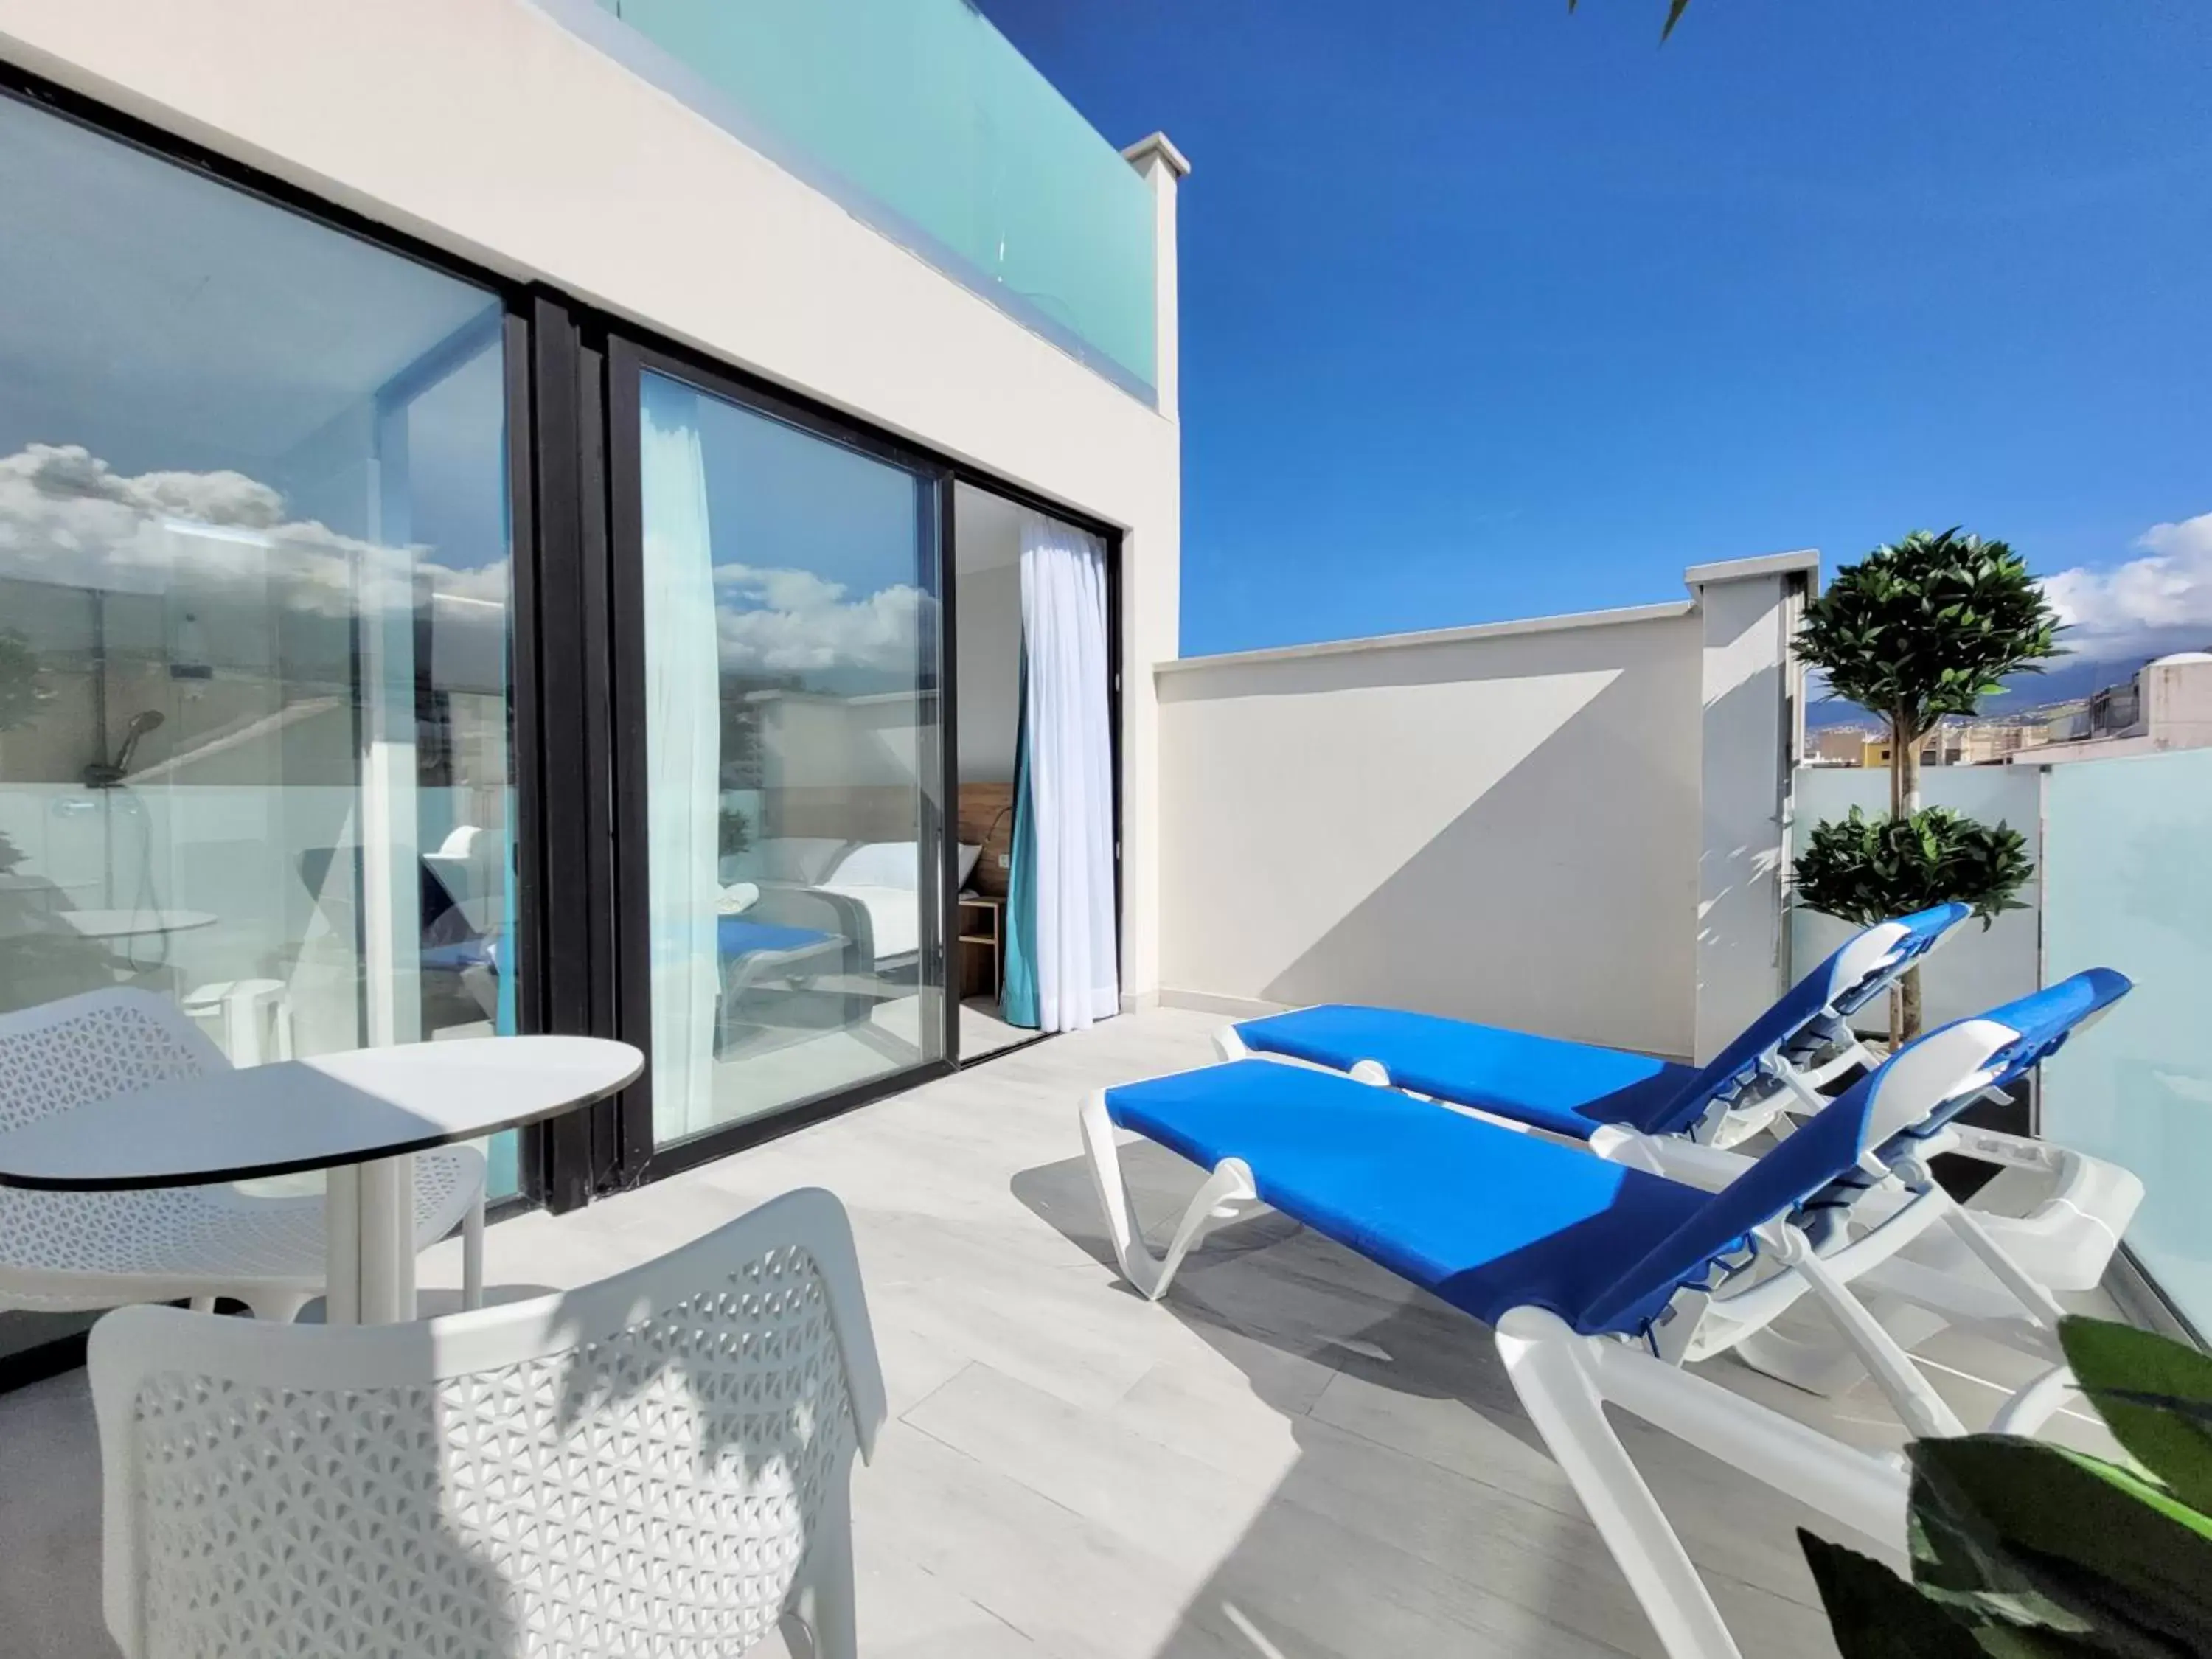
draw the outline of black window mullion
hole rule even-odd
[[[605,714],[604,672],[593,653],[592,585],[605,579],[604,536],[595,561],[590,532],[600,494],[587,453],[598,438],[592,361],[584,347],[576,319],[557,298],[538,295],[530,307],[531,428],[537,568],[535,628],[537,715],[532,755],[539,788],[532,840],[541,863],[532,936],[539,948],[538,981],[544,1030],[561,1034],[611,1035],[611,922],[604,872],[611,860],[602,809],[605,740],[592,741],[595,713]],[[585,1203],[602,1179],[592,1112],[556,1117],[540,1132],[538,1196],[556,1212]]]
[[[617,982],[616,1013],[623,1038],[650,1052],[652,1026],[649,891],[645,598],[641,548],[641,414],[643,368],[637,349],[624,338],[611,337],[605,352],[603,495],[611,518],[603,551],[608,571],[606,624],[611,668],[608,698],[611,726],[612,833],[610,851],[630,853],[614,859],[609,873],[616,905],[609,955],[630,969]],[[625,1186],[643,1180],[655,1157],[651,1066],[611,1105],[617,1163],[611,1179]]]
[[[941,946],[940,965],[944,1025],[942,1053],[949,1065],[959,1065],[960,1009],[965,975],[959,918],[959,767],[957,714],[957,486],[950,470],[939,470],[929,495],[934,522],[924,524],[928,540],[936,548],[936,619],[933,666],[938,687],[941,878],[937,923]]]

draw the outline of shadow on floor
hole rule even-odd
[[[1218,1565],[1158,1659],[1360,1659],[1376,1653],[1436,1652],[1439,1631],[1461,1636],[1445,1652],[1658,1653],[1657,1643],[1620,1574],[1516,1400],[1486,1328],[1279,1214],[1265,1212],[1221,1229],[1189,1258],[1157,1313],[1182,1322],[1239,1370],[1251,1394],[1288,1420],[1297,1455],[1237,1545]],[[1616,1414],[1616,1424],[1748,1653],[1822,1654],[1833,1651],[1794,1540],[1808,1513],[1669,1437]],[[1100,1297],[1136,1295],[1117,1274],[1086,1161],[1076,1158],[1019,1172],[1011,1185],[1018,1200],[1101,1264]],[[1161,1148],[1141,1142],[1122,1147],[1123,1174],[1156,1249],[1200,1182],[1200,1172]],[[1143,1431],[1233,1476],[1238,1449],[1211,1437],[1195,1410],[1187,1424],[1170,1413],[1149,1418]]]

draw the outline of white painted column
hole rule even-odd
[[[1164,133],[1157,131],[1121,152],[1152,190],[1155,214],[1155,383],[1158,411],[1170,421],[1179,420],[1179,362],[1177,200],[1179,181],[1190,173],[1190,164]]]
[[[1772,1002],[1790,981],[1784,902],[1792,771],[1802,746],[1803,674],[1791,646],[1804,599],[1818,581],[1818,552],[1801,551],[1692,568],[1684,574],[1702,620],[1700,836],[1696,952],[1695,1058],[1705,1062]]]
[[[1122,542],[1121,623],[1115,670],[1121,679],[1122,924],[1120,963],[1124,1010],[1150,1006],[1158,1000],[1160,918],[1159,867],[1159,735],[1154,665],[1176,658],[1179,649],[1181,479],[1179,411],[1178,187],[1190,164],[1164,134],[1155,133],[1122,152],[1152,191],[1155,213],[1155,380],[1158,446],[1141,465],[1151,483]]]

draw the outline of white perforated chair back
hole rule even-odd
[[[228,1060],[189,1017],[167,1000],[140,988],[109,988],[0,1015],[0,1131],[13,1129],[69,1109],[158,1085],[188,1081],[231,1068]]]
[[[672,1659],[734,1659],[804,1601],[833,1653],[850,1651],[848,1480],[852,1453],[871,1451],[884,1401],[847,1218],[834,1196],[812,1189],[792,1193],[655,1261],[579,1291],[416,1324],[333,1329],[219,1319],[161,1308],[129,1308],[105,1318],[92,1334],[90,1362],[105,1473],[106,1618],[128,1659],[283,1659],[325,1653],[396,1659],[651,1654]]]
[[[323,1288],[325,1246],[321,1197],[253,1196],[228,1186],[196,1186],[114,1193],[0,1190],[0,1309],[83,1310],[187,1297],[235,1297],[266,1317],[286,1319]],[[140,988],[106,988],[0,1015],[0,1133],[113,1097],[228,1072],[232,1063],[190,1017],[171,1001]],[[416,1158],[416,1243],[425,1247],[481,1206],[484,1161],[471,1147],[441,1147]]]

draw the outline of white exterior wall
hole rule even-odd
[[[1233,1014],[1332,1000],[1413,1008],[1674,1057],[1704,1054],[1763,1011],[1786,982],[1782,884],[1797,671],[1788,643],[1817,555],[1794,553],[1692,569],[1690,602],[1179,662],[1161,666],[1163,998]]]
[[[2212,747],[2212,656],[2193,652],[2168,657],[2147,664],[2139,674],[2144,704],[2144,719],[2154,750]]]
[[[1176,653],[1180,502],[1177,424],[1108,382],[520,0],[0,0],[0,57],[513,278],[534,278],[1124,529],[1124,988],[1140,1000],[1157,984],[1156,714],[1148,666]],[[1161,385],[1174,385],[1173,312],[1163,314]],[[1152,179],[1172,214],[1173,170]]]
[[[1683,1056],[1693,1044],[1701,760],[1701,619],[1683,604],[1587,617],[1180,662],[1161,669],[1164,998],[1232,1012],[1334,1000],[1373,1003],[1466,1017],[1553,1035]]]
[[[1793,553],[1695,568],[1685,574],[1702,616],[1701,843],[1697,927],[1696,1060],[1709,1061],[1777,998],[1790,981],[1784,910],[1790,770],[1802,746],[1802,672],[1792,647],[1805,592],[1817,582],[1818,555]]]

